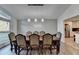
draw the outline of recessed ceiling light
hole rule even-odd
[[[35,17],[34,21],[37,22],[37,19]]]
[[[42,17],[41,22],[44,22],[44,19]]]
[[[32,22],[31,21],[30,17],[29,19],[27,19],[28,22]]]

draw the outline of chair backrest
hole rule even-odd
[[[16,34],[17,45],[21,47],[26,47],[27,46],[26,43],[26,37],[24,35],[20,34],[18,34],[17,36]]]
[[[16,40],[15,37],[15,33],[11,32],[8,34],[10,41],[15,41]]]
[[[33,34],[29,36],[30,42],[31,47],[33,45],[37,45],[38,47],[39,43],[40,36],[36,34]]]
[[[51,34],[47,33],[48,34],[43,35],[43,45],[51,45],[53,40],[53,38]]]
[[[26,34],[27,37],[32,34],[31,30],[30,32],[29,30]]]
[[[61,32],[57,32],[56,36],[60,41],[61,38],[61,34],[62,36]]]
[[[40,36],[42,36],[46,33],[44,31],[40,31]]]
[[[39,36],[39,32],[38,31],[34,31],[33,34],[38,34]]]

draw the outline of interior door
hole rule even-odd
[[[69,24],[65,24],[65,37],[68,38],[70,37],[70,25]]]

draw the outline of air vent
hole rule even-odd
[[[28,6],[44,6],[44,4],[28,4]]]

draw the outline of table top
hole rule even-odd
[[[29,41],[29,37],[26,37],[26,41]],[[44,40],[42,38],[42,37],[40,37],[40,41]],[[54,39],[52,40],[54,41],[58,41],[60,40]]]

